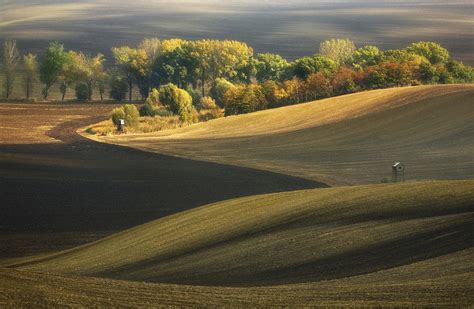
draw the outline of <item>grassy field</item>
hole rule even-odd
[[[153,304],[248,305],[341,305],[456,306],[472,304],[473,298],[473,211],[473,181],[449,181],[305,190],[248,197],[221,202],[163,218],[78,248],[40,258],[18,260],[10,266],[23,271],[2,270],[0,290],[8,295],[16,294],[15,300],[20,303],[48,301],[52,303],[143,304],[150,300]],[[80,275],[162,283],[158,285],[76,277]],[[127,299],[119,295],[127,289]],[[237,288],[225,288],[225,286],[241,286]]]
[[[110,48],[114,46],[135,44],[145,37],[158,37],[162,38],[179,37],[190,39],[208,38],[241,40],[247,42],[259,52],[276,52],[290,59],[313,54],[318,48],[321,41],[334,37],[350,37],[360,46],[368,44],[379,46],[384,49],[402,48],[412,42],[423,40],[440,42],[449,49],[454,57],[473,65],[472,4],[464,0],[444,2],[434,0],[420,1],[369,1],[365,0],[343,1],[309,1],[305,0],[289,1],[278,0],[266,1],[220,1],[216,0],[156,1],[95,0],[91,1],[68,0],[64,1],[50,0],[41,1],[27,0],[8,0],[0,2],[0,11],[4,13],[0,22],[0,41],[5,38],[17,39],[21,49],[42,54],[48,42],[56,40],[64,42],[67,48],[83,50],[88,53],[104,52],[111,63]]]
[[[424,86],[370,91],[308,103],[215,120],[175,130],[163,131],[158,133],[94,138],[106,142],[133,147],[143,150],[202,160],[243,166],[272,171],[324,182],[333,185],[380,183],[381,179],[391,177],[391,163],[399,160],[405,163],[407,179],[415,180],[434,179],[470,179],[474,177],[473,161],[474,145],[474,108],[474,85],[447,85],[443,86]]]

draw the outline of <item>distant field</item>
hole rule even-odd
[[[111,46],[137,43],[145,37],[200,39],[204,38],[233,39],[247,42],[259,52],[277,52],[290,59],[312,54],[317,51],[320,42],[330,37],[350,37],[360,46],[368,44],[377,45],[384,49],[401,48],[415,41],[426,40],[440,42],[452,51],[454,57],[473,65],[474,61],[473,6],[471,1],[458,0],[454,1],[399,1],[341,0],[335,1],[305,0],[289,1],[280,0],[264,1],[235,1],[213,0],[199,1],[195,0],[175,1],[168,0],[148,1],[103,0],[87,1],[71,0],[63,1],[8,0],[0,2],[0,41],[6,38],[18,39],[21,49],[42,54],[48,42],[57,40],[65,43],[67,48],[78,49],[94,53],[101,51],[110,57],[109,51]]]
[[[406,179],[411,180],[438,179],[472,179],[474,175],[473,159],[474,155],[474,85],[447,85],[398,88],[365,92],[308,103],[215,120],[180,129],[148,134],[104,137],[97,138],[101,141],[133,147],[143,150],[202,160],[263,169],[319,181],[333,185],[376,183],[391,177],[391,163],[399,160],[406,164]]]
[[[143,304],[152,300],[154,304],[249,305],[333,305],[464,306],[473,303],[473,222],[474,181],[449,181],[305,190],[247,197],[217,203],[181,213],[145,224],[82,247],[36,259],[21,259],[9,265],[28,272],[1,270],[0,294],[16,296],[0,300],[0,304],[48,303]],[[63,274],[93,276],[152,282],[202,285],[215,287],[160,285],[68,277]],[[249,286],[253,288],[226,288],[222,286]],[[62,274],[54,277],[45,273]],[[127,297],[120,296],[125,290]]]

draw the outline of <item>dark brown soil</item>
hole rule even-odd
[[[32,254],[70,247],[164,216],[209,203],[242,196],[324,186],[324,184],[295,177],[252,169],[189,160],[149,153],[123,147],[93,142],[78,135],[76,129],[107,118],[113,105],[75,105],[43,104],[39,105],[10,104],[1,106],[1,127],[18,128],[8,135],[0,134],[0,192],[1,207],[0,228],[0,257],[9,257]],[[39,134],[33,143],[31,138],[22,139],[23,132],[27,133],[29,124],[53,128],[45,131],[44,141]],[[55,237],[54,233],[63,233],[64,238]],[[61,142],[50,142],[51,138]],[[43,244],[38,245],[38,238]]]

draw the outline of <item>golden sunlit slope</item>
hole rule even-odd
[[[472,257],[473,223],[474,181],[446,181],[304,190],[247,197],[221,202],[184,212],[148,223],[87,245],[49,256],[22,261],[10,266],[27,270],[153,282],[223,286],[267,286],[279,284],[305,284],[369,274],[375,280],[404,283],[405,279],[396,275],[389,277],[376,274],[414,263],[426,263],[426,269],[419,268],[420,277],[407,277],[423,286],[438,278],[435,271],[446,272],[430,262],[459,251]],[[444,282],[456,281],[458,276],[472,280],[473,264],[452,258],[452,272],[445,273]],[[468,289],[463,282],[459,290]]]
[[[406,178],[411,179],[470,179],[474,177],[473,159],[474,153],[474,85],[437,85],[379,90],[364,92],[302,104],[215,120],[180,129],[149,134],[101,137],[100,141],[133,147],[144,150],[197,159],[264,169],[325,182],[331,185],[375,183],[390,177],[392,161],[402,160],[406,166]]]

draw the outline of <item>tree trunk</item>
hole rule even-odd
[[[30,97],[30,81],[28,78],[26,81],[26,95],[27,101]]]
[[[8,78],[7,77],[6,84],[6,98],[8,99],[10,95],[10,89],[11,85],[10,87],[10,82]]]
[[[133,86],[132,84],[132,80],[130,77],[128,81],[129,83],[129,100],[131,103],[132,99],[132,90]]]

